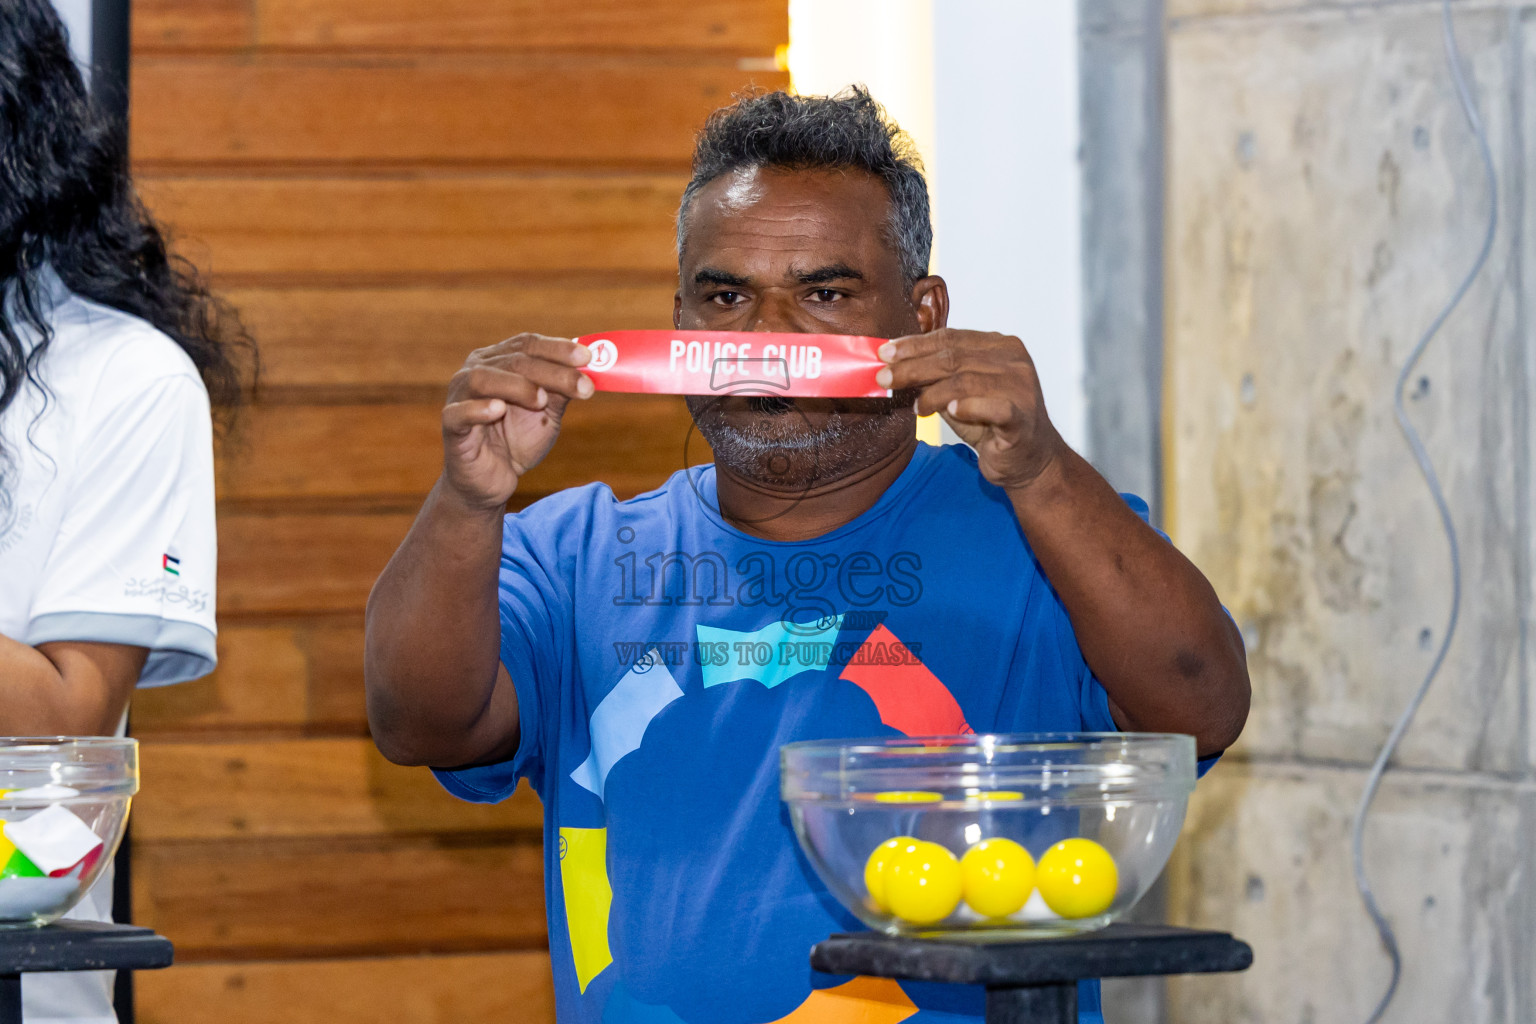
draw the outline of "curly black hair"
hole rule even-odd
[[[685,249],[688,211],[700,191],[712,180],[742,168],[767,167],[794,170],[855,168],[873,175],[884,183],[892,201],[887,235],[909,286],[928,273],[933,238],[928,190],[914,145],[862,86],[854,86],[835,96],[800,96],[780,91],[745,96],[711,114],[697,139],[692,164],[692,176],[682,195],[677,225],[678,254]]]
[[[255,346],[231,308],[213,296],[194,267],[169,253],[164,234],[138,199],[129,174],[125,128],[92,102],[69,50],[65,30],[50,0],[0,0],[0,298],[0,414],[4,414],[28,380],[41,387],[37,372],[52,336],[44,307],[40,272],[48,265],[74,294],[143,319],[175,341],[196,364],[224,429],[242,400],[242,365],[255,372]],[[29,353],[23,343],[21,327],[38,339]],[[0,485],[0,512],[6,488]]]

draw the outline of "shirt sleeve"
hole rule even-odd
[[[127,395],[112,395],[82,413],[77,443],[78,459],[61,524],[48,555],[23,640],[31,646],[54,641],[107,642],[150,649],[138,684],[145,687],[192,680],[210,672],[216,664],[215,586],[217,557],[211,417],[206,391],[195,375],[178,374],[159,378]]]
[[[554,741],[549,732],[559,724],[558,708],[573,623],[569,591],[554,568],[558,558],[547,549],[545,532],[558,530],[562,522],[556,517],[542,515],[539,508],[506,517],[499,582],[500,658],[515,687],[520,735],[518,748],[509,760],[470,768],[433,770],[444,787],[456,796],[475,802],[497,802],[510,796],[521,778],[526,778],[542,798],[547,754]]]

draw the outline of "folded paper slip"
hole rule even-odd
[[[630,330],[581,336],[575,340],[591,349],[592,359],[584,369],[599,391],[695,395],[780,395],[788,397],[890,397],[891,391],[876,384],[875,375],[884,364],[875,353],[887,339],[861,336],[788,333]]]
[[[53,805],[19,822],[7,822],[2,826],[5,839],[45,874],[56,876],[66,872],[102,846],[103,842],[81,819],[62,805]]]

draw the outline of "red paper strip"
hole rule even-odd
[[[695,395],[779,395],[791,397],[890,397],[891,391],[876,384],[874,375],[884,364],[875,353],[887,339],[862,336],[788,333],[627,330],[581,336],[575,340],[591,349],[592,360],[584,369],[599,391]]]

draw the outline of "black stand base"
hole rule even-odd
[[[22,1024],[21,975],[28,973],[98,970],[130,970],[164,968],[173,963],[173,948],[170,941],[146,928],[97,922],[62,921],[43,928],[0,929],[0,1024]]]
[[[1037,1024],[1041,1022],[1064,1022],[1074,1024],[1077,1020],[1077,988],[1075,983],[1021,987],[1016,988],[998,987],[987,988],[986,1024]]]
[[[1240,971],[1252,964],[1252,950],[1226,933],[1127,924],[1069,937],[989,942],[969,940],[934,940],[893,937],[877,933],[835,935],[812,948],[811,967],[825,973],[984,985],[987,990],[987,1024],[1077,1024],[1076,984],[1080,979]]]

